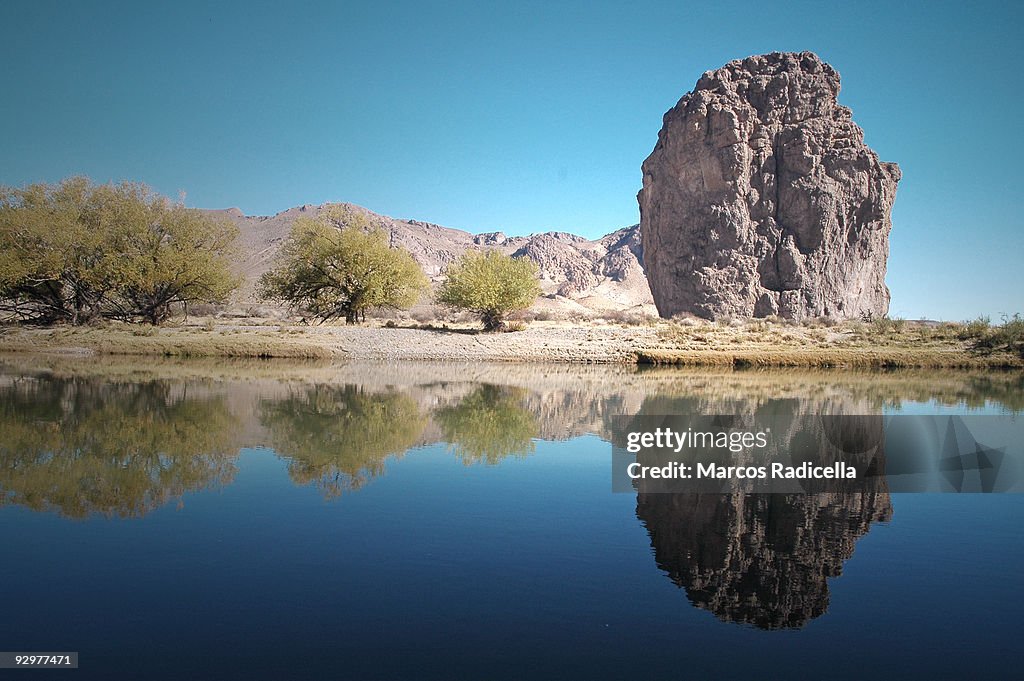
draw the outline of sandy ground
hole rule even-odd
[[[397,361],[492,362],[650,363],[702,365],[825,367],[1022,367],[1022,357],[1005,353],[982,355],[972,352],[955,327],[939,328],[907,323],[891,329],[877,329],[862,324],[843,327],[772,325],[761,322],[731,324],[658,322],[635,324],[599,322],[536,321],[515,332],[484,333],[470,324],[416,324],[411,322],[388,328],[379,321],[353,326],[339,325],[307,326],[252,319],[228,322],[209,319],[163,327],[129,326],[34,328],[14,326],[0,327],[0,351],[76,355],[135,355],[195,357],[312,358]]]
[[[656,329],[652,327],[587,326],[546,326],[532,325],[521,332],[487,334],[468,329],[438,330],[371,328],[348,328],[314,329],[306,332],[313,338],[332,344],[350,358],[359,359],[432,360],[451,361],[509,361],[634,362],[637,350],[659,347],[659,341]]]

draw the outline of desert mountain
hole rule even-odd
[[[626,309],[652,305],[653,301],[643,268],[638,226],[625,227],[593,241],[561,231],[510,237],[498,232],[476,234],[420,221],[390,218],[351,204],[300,205],[272,216],[245,216],[238,208],[205,211],[231,219],[240,229],[240,255],[235,268],[246,279],[237,297],[240,303],[255,302],[254,285],[257,278],[271,267],[295,220],[301,217],[316,217],[329,209],[351,215],[362,215],[374,226],[382,229],[389,235],[391,243],[408,249],[433,282],[440,279],[446,266],[467,250],[494,248],[511,255],[528,257],[538,264],[545,297],[538,302],[538,308],[552,311],[586,313],[601,310]]]

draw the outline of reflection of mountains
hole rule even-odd
[[[311,365],[148,362],[145,366],[32,358],[35,368],[0,371],[0,502],[77,517],[92,515],[138,517],[191,491],[227,484],[233,479],[238,451],[246,446],[271,446],[284,461],[295,484],[312,484],[328,498],[357,490],[386,471],[386,462],[418,447],[442,443],[462,462],[491,464],[532,453],[535,439],[564,439],[592,432],[610,440],[612,417],[622,414],[731,414],[745,420],[793,415],[784,445],[799,439],[842,441],[827,430],[808,434],[796,416],[810,414],[876,414],[905,400],[1024,409],[1024,381],[1019,374],[794,372],[642,370],[626,367],[403,364]],[[723,619],[769,628],[798,627],[825,612],[829,601],[828,578],[836,576],[872,522],[889,520],[893,509],[882,479],[868,478],[859,486],[831,494],[637,494],[637,516],[648,529],[657,563],[694,603]],[[874,432],[870,429],[850,434],[857,442]],[[202,377],[215,371],[217,380]]]
[[[673,408],[695,413],[760,415],[781,405],[800,413],[842,412],[877,413],[882,406],[908,399],[975,405],[992,402],[1019,409],[1023,388],[1020,375],[912,372],[892,373],[765,372],[660,370],[648,371],[630,367],[401,363],[317,364],[148,361],[141,366],[122,359],[77,361],[35,357],[30,368],[6,367],[0,374],[0,503],[17,503],[36,509],[52,508],[73,518],[91,514],[138,516],[188,492],[231,481],[238,450],[247,446],[272,446],[287,462],[290,477],[299,484],[315,484],[327,497],[356,489],[385,470],[384,462],[418,446],[445,442],[452,453],[468,464],[530,454],[535,439],[565,439],[590,432],[609,439],[612,416]]]
[[[637,515],[649,532],[657,564],[686,593],[693,605],[710,611],[723,620],[750,624],[766,629],[799,627],[826,611],[829,601],[828,578],[839,576],[844,562],[852,556],[856,540],[867,532],[871,523],[891,519],[892,509],[888,492],[855,494],[638,494]]]

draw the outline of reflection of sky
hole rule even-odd
[[[0,639],[12,647],[40,649],[59,641],[83,654],[78,678],[113,678],[110,668],[143,678],[323,678],[344,671],[343,678],[676,678],[750,678],[769,670],[772,678],[816,678],[826,668],[833,679],[891,675],[894,666],[935,677],[1009,677],[1013,666],[1006,653],[1018,646],[1023,557],[1024,495],[900,495],[891,524],[873,524],[831,585],[830,610],[798,631],[769,632],[725,622],[694,606],[655,564],[648,533],[636,517],[636,498],[609,492],[607,444],[591,436],[560,442],[538,441],[534,455],[466,467],[440,445],[415,449],[388,464],[387,472],[356,492],[327,501],[315,487],[292,484],[284,461],[267,450],[242,450],[237,478],[227,488],[186,494],[182,507],[164,506],[141,519],[73,521],[16,507],[0,508],[0,537],[19,539],[0,567],[0,594],[7,616],[0,619]],[[951,657],[939,651],[967,649],[972,654]],[[855,659],[856,664],[835,665],[836,659]]]

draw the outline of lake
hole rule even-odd
[[[1024,378],[1020,373],[677,370],[543,365],[315,363],[7,358],[0,365],[0,651],[79,651],[79,670],[24,672],[26,678],[131,679],[472,679],[851,678],[1005,678],[1017,676],[1024,581],[1024,494],[893,493],[882,477],[855,491],[813,494],[676,494],[612,492],[612,433],[614,419],[644,413],[728,414],[793,413],[1019,415],[1024,407]]]

